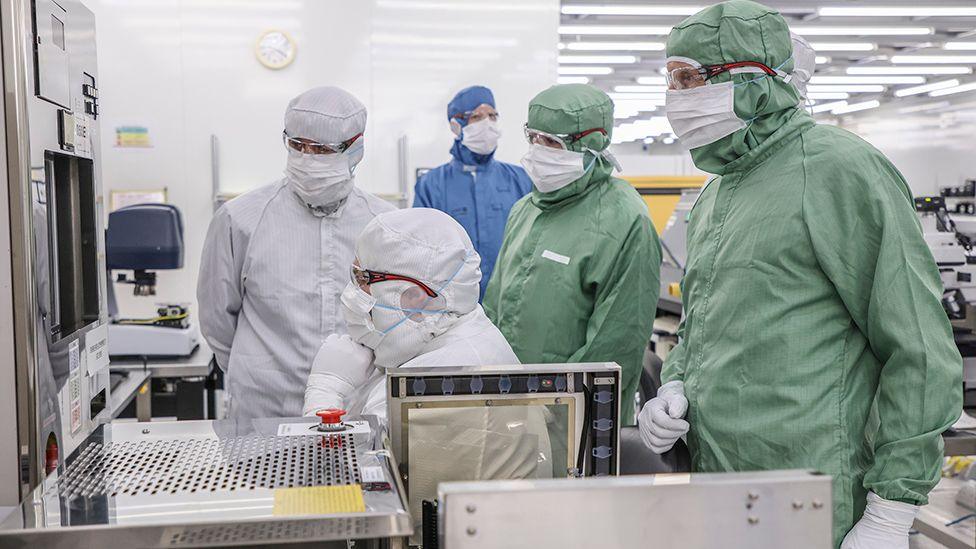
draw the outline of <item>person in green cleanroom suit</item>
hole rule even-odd
[[[611,177],[615,162],[606,150],[610,143],[613,124],[613,103],[605,93],[588,85],[556,85],[542,92],[530,102],[526,132],[531,147],[522,162],[535,187],[532,192],[515,204],[508,220],[500,253],[482,304],[523,363],[547,363],[616,361],[622,368],[621,424],[633,424],[635,394],[642,366],[643,351],[651,335],[658,300],[661,253],[659,242],[644,202],[634,188],[622,180]]]
[[[833,542],[846,548],[908,547],[908,535],[916,510],[939,479],[943,453],[942,432],[960,416],[962,364],[942,302],[943,287],[937,267],[923,237],[907,183],[885,156],[853,134],[833,126],[817,124],[803,108],[792,83],[791,36],[785,20],[775,11],[748,0],[734,0],[710,6],[676,26],[668,38],[668,119],[700,169],[717,175],[705,188],[689,216],[687,269],[683,281],[684,318],[678,344],[664,363],[662,388],[639,415],[647,445],[662,452],[686,431],[695,471],[736,471],[811,468],[833,475]]]

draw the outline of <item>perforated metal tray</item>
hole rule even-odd
[[[306,421],[301,419],[209,422],[127,423],[102,426],[72,455],[58,475],[53,476],[0,525],[0,545],[20,541],[28,546],[59,547],[105,546],[120,547],[196,547],[360,540],[388,540],[410,535],[410,520],[399,490],[396,469],[373,418],[368,418],[372,431],[368,434],[277,436],[278,424]],[[319,499],[317,504],[299,511],[281,506],[281,498],[298,488],[355,486],[362,493],[365,512],[351,512],[340,505],[335,513],[323,513],[332,504]],[[363,483],[363,471],[369,471],[369,483]]]

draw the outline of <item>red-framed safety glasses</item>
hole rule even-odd
[[[351,277],[353,282],[362,287],[381,282],[390,281],[402,281],[414,284],[423,290],[428,297],[433,298],[438,297],[438,294],[427,285],[420,281],[414,278],[406,276],[369,270],[353,265],[351,268]]]

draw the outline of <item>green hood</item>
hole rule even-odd
[[[575,84],[553,86],[539,93],[529,104],[527,124],[529,128],[552,134],[565,134],[578,133],[595,128],[604,128],[606,135],[594,132],[571,144],[570,150],[584,153],[584,166],[589,168],[585,175],[559,190],[549,193],[542,193],[533,187],[532,202],[541,208],[549,207],[579,196],[586,190],[608,180],[613,169],[612,164],[601,156],[597,156],[584,149],[600,152],[609,147],[613,126],[613,102],[604,92],[590,85]]]
[[[750,0],[730,0],[706,8],[674,27],[667,41],[667,57],[686,57],[705,65],[744,61],[757,61],[790,74],[793,70],[791,35],[787,23],[776,11]],[[747,122],[752,121],[747,127],[713,143],[692,150],[691,154],[697,167],[709,173],[723,174],[729,164],[764,144],[776,131],[797,115],[800,98],[794,86],[777,77],[762,77],[754,73],[734,74],[726,72],[711,79],[713,83],[727,82],[731,79],[737,84],[755,81],[735,88],[734,107],[736,115]]]

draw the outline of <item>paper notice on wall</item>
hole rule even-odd
[[[93,375],[109,365],[108,344],[108,324],[102,324],[102,325],[88,332],[85,337],[85,346],[87,369],[89,375]]]
[[[121,126],[115,128],[116,134],[116,142],[115,146],[119,148],[148,148],[152,147],[148,128],[141,126]]]

